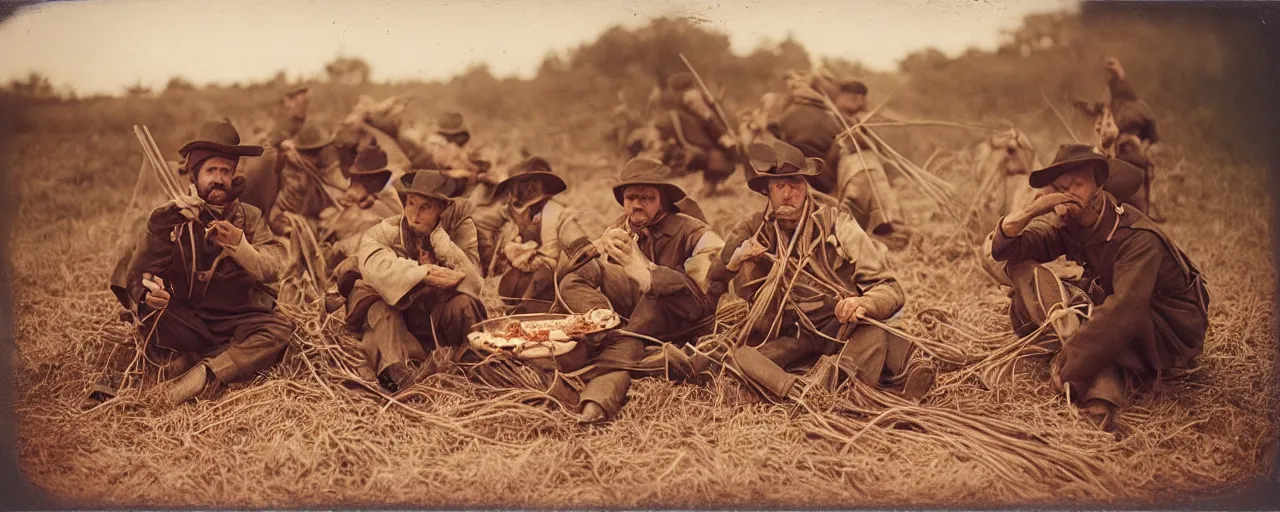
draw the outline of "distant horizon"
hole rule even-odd
[[[1068,0],[991,0],[979,4],[957,0],[909,0],[884,6],[870,2],[746,0],[727,7],[710,0],[660,0],[640,7],[586,0],[537,3],[531,0],[485,0],[467,3],[446,0],[357,2],[279,0],[264,2],[229,0],[213,4],[183,0],[96,0],[83,2],[43,4],[24,8],[0,25],[0,46],[7,53],[0,65],[0,83],[23,80],[33,71],[47,77],[56,90],[73,89],[78,96],[119,95],[135,84],[162,91],[171,78],[180,76],[198,86],[262,83],[283,70],[290,81],[325,78],[324,65],[339,57],[361,58],[370,65],[372,82],[446,81],[477,65],[486,65],[494,77],[531,79],[547,54],[566,56],[576,47],[593,42],[612,26],[635,30],[660,17],[686,17],[729,37],[732,51],[740,56],[790,37],[805,47],[815,63],[824,57],[845,59],[877,72],[896,72],[898,61],[913,52],[933,47],[952,58],[971,49],[994,51],[1002,38],[1001,31],[1018,27],[1025,15],[1073,9],[1078,3]]]

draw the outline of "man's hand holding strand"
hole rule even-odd
[[[726,266],[731,272],[737,272],[743,263],[753,262],[761,257],[767,252],[767,248],[758,242],[753,237],[744,241],[739,247],[735,249]]]
[[[866,315],[866,308],[861,302],[861,297],[846,297],[837,303],[835,309],[835,315],[838,321],[845,324],[855,323]]]
[[[153,275],[149,273],[143,273],[142,284],[147,290],[144,299],[145,303],[150,307],[157,310],[166,308],[171,297],[170,293],[165,288],[165,284],[162,278]]]

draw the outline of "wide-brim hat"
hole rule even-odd
[[[240,145],[240,135],[227,117],[223,117],[205,122],[198,131],[194,139],[182,146],[178,152],[184,157],[193,150],[203,149],[233,157],[258,156],[263,153],[263,147],[256,145]]]
[[[1034,188],[1042,188],[1050,185],[1063,174],[1071,170],[1086,167],[1093,169],[1096,183],[1100,184],[1105,183],[1109,174],[1109,158],[1101,151],[1093,146],[1082,144],[1063,144],[1059,148],[1050,166],[1032,172],[1029,176],[1029,185]]]
[[[751,144],[747,149],[747,159],[754,176],[748,179],[748,187],[761,194],[766,194],[769,179],[796,176],[811,177],[820,175],[824,171],[825,163],[821,158],[805,157],[801,151],[793,146],[780,140],[775,140],[768,142],[759,142]]]
[[[299,150],[312,150],[321,148],[333,142],[335,135],[319,123],[308,120],[303,125],[294,139],[295,148]]]
[[[414,194],[451,203],[465,192],[465,185],[461,180],[457,180],[447,177],[439,171],[431,170],[421,170],[401,176],[397,185],[397,191],[401,197],[402,201],[409,195]]]
[[[437,133],[447,135],[451,135],[465,133],[469,131],[464,118],[459,112],[445,112],[437,119],[436,126]]]
[[[632,158],[623,167],[620,173],[618,184],[613,187],[615,198],[620,205],[624,203],[623,196],[624,190],[629,186],[643,185],[657,188],[664,198],[666,203],[673,206],[687,195],[679,186],[665,181],[673,172],[670,167],[658,160],[647,157],[641,156]]]
[[[350,177],[367,176],[381,184],[374,188],[380,190],[392,176],[392,171],[387,168],[388,160],[386,153],[380,148],[372,145],[359,150],[349,171]]]
[[[511,171],[511,175],[497,184],[494,190],[494,195],[499,196],[508,192],[510,187],[519,181],[534,180],[543,181],[543,192],[548,196],[553,196],[567,190],[567,183],[554,173],[549,163],[541,157],[533,156],[517,164]]]

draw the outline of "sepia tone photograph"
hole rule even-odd
[[[0,429],[0,508],[415,509],[1274,508],[1280,411],[1272,159],[1274,25],[1280,8],[1246,3],[908,0],[587,1],[84,0],[0,2],[0,240],[0,387],[8,418]]]

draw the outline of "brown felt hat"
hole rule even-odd
[[[181,147],[178,152],[184,157],[193,150],[203,149],[233,157],[258,156],[263,153],[263,147],[255,145],[240,145],[240,136],[228,118],[223,117],[204,122],[194,139]]]
[[[516,165],[512,170],[510,176],[497,184],[494,191],[495,196],[504,194],[510,186],[520,181],[531,180],[539,180],[543,182],[543,192],[549,196],[559,194],[567,189],[567,185],[562,178],[553,173],[550,163],[538,156],[532,156]]]
[[[1092,169],[1095,177],[1095,182],[1122,202],[1131,197],[1142,185],[1144,172],[1139,168],[1125,161],[1108,156],[1093,146],[1081,144],[1065,144],[1060,147],[1051,164],[1030,174],[1029,183],[1032,188],[1040,188],[1048,186],[1060,176],[1066,172],[1084,167]]]
[[[780,140],[775,140],[768,142],[759,142],[751,144],[747,149],[748,163],[754,175],[747,181],[749,188],[762,194],[766,193],[769,180],[775,178],[798,176],[812,177],[820,175],[825,167],[825,162],[819,158],[805,157],[801,151],[793,146]]]
[[[295,147],[299,150],[311,150],[318,149],[333,142],[333,134],[319,123],[309,120],[303,124],[294,140]]]
[[[436,131],[441,134],[450,135],[464,133],[469,131],[464,118],[459,112],[445,112],[436,120]]]
[[[372,145],[359,150],[349,172],[352,177],[361,176],[367,176],[378,180],[380,184],[376,189],[381,189],[391,177],[392,171],[387,168],[388,160],[386,153],[380,148]]]
[[[652,186],[658,188],[666,203],[672,205],[685,198],[687,194],[678,186],[666,181],[673,171],[670,167],[658,160],[647,157],[641,156],[632,158],[623,167],[620,173],[618,184],[613,187],[615,198],[620,205],[624,203],[623,196],[626,187],[636,185]]]
[[[408,195],[412,194],[444,201],[450,203],[465,192],[464,183],[460,180],[452,179],[435,170],[421,170],[401,176],[397,188],[402,200]]]

